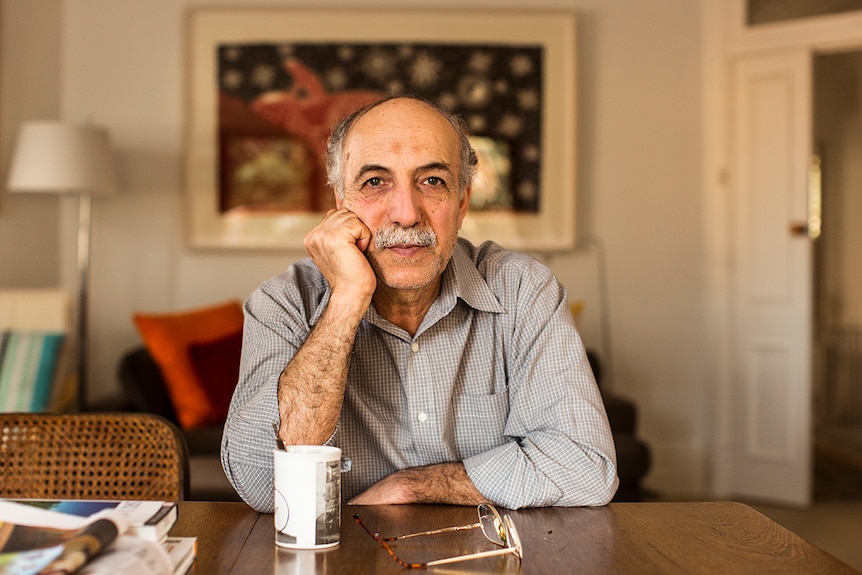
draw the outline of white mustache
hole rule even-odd
[[[377,230],[374,236],[374,244],[376,249],[381,250],[394,246],[405,245],[432,247],[437,245],[437,238],[435,232],[431,229],[426,229],[414,227],[405,228],[398,226],[389,227]]]

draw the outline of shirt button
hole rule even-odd
[[[413,342],[411,346],[411,351],[415,353],[418,352],[419,348],[419,346],[418,342]]]
[[[419,412],[417,417],[420,422],[424,422],[427,421],[428,417],[427,413],[423,412]]]

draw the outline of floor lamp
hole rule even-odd
[[[90,125],[79,125],[50,121],[25,122],[20,128],[7,182],[7,190],[16,193],[47,193],[76,195],[78,199],[77,264],[78,276],[77,343],[77,401],[79,410],[86,409],[88,360],[88,303],[92,196],[113,194],[116,190],[115,178],[107,130]]]

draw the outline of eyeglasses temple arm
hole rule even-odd
[[[514,554],[520,561],[520,557],[515,548],[508,547],[503,549],[499,549],[459,556],[430,561],[424,564],[428,567],[464,561],[508,554]]]
[[[482,523],[477,523],[469,525],[456,526],[421,532],[414,533],[403,535],[383,538],[384,541],[393,541],[407,539],[421,536],[438,534],[480,528]]]

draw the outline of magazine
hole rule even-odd
[[[128,525],[128,534],[154,541],[162,541],[176,521],[177,517],[177,502],[161,501],[145,501],[123,500],[119,501],[105,500],[61,500],[19,499],[12,501],[33,506],[42,509],[82,517],[88,517],[105,510],[112,510],[125,519]]]
[[[157,544],[153,542],[130,536],[124,536],[119,539],[107,550],[81,568],[75,575],[173,575],[174,571],[173,564],[163,544]],[[154,547],[158,549],[158,553],[154,551]]]
[[[113,509],[105,509],[87,517],[56,512],[12,501],[0,501],[0,575],[66,575],[71,573],[150,575],[172,575],[174,569],[166,548],[160,543],[128,535],[128,524],[125,518]]]
[[[159,574],[172,575],[183,575],[188,571],[196,556],[196,537],[168,538],[161,543],[164,553],[154,553],[152,549],[153,542],[129,536],[123,536],[101,554],[84,565],[74,575],[155,575]]]

